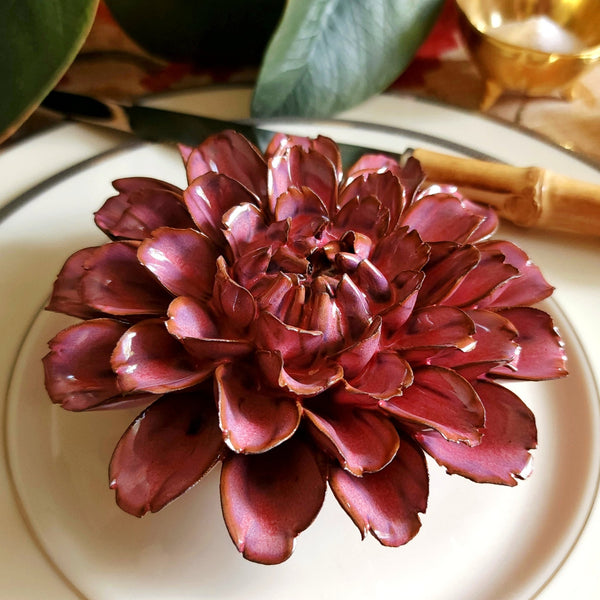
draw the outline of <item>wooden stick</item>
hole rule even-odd
[[[423,149],[414,149],[411,154],[420,161],[428,180],[433,183],[455,185],[468,199],[488,204],[497,209],[500,216],[518,225],[600,236],[600,185],[575,180],[538,167],[517,167],[467,158],[451,156]]]

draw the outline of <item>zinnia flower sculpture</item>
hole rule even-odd
[[[226,130],[194,148],[181,147],[189,183],[185,190],[149,177],[114,181],[117,192],[95,215],[96,224],[112,239],[106,244],[79,250],[67,260],[56,281],[48,309],[84,319],[54,336],[44,360],[47,389],[52,401],[71,411],[146,406],[117,443],[110,465],[110,484],[120,508],[136,516],[159,510],[196,483],[217,463],[221,461],[220,492],[224,520],[234,543],[247,559],[272,565],[290,557],[296,536],[311,524],[323,504],[327,485],[364,536],[368,531],[387,547],[405,544],[418,532],[428,497],[427,453],[448,470],[473,480],[513,486],[530,472],[530,450],[537,445],[534,415],[516,395],[496,382],[499,378],[541,380],[566,375],[564,348],[548,314],[531,306],[551,294],[552,289],[523,251],[508,241],[488,240],[497,227],[496,213],[461,196],[453,188],[425,187],[419,163],[411,158],[404,167],[384,155],[365,155],[343,176],[339,149],[331,139],[275,135],[264,156],[240,134]]]

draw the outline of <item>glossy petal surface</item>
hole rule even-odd
[[[310,525],[320,510],[324,499],[326,486],[323,468],[316,454],[306,443],[295,438],[267,453],[256,455],[233,454],[224,461],[221,476],[221,501],[224,518],[232,540],[244,557],[254,562],[273,564],[281,562],[291,555],[296,536]]]
[[[403,210],[405,202],[404,191],[397,177],[390,170],[386,170],[381,172],[371,172],[365,173],[353,180],[340,192],[339,205],[342,207],[346,204],[354,200],[363,200],[370,197],[377,199],[388,214],[388,225],[394,227],[398,221],[399,217]]]
[[[109,475],[111,488],[116,490],[116,502],[124,511],[139,517],[148,512],[157,512],[196,483],[214,466],[223,453],[224,445],[217,421],[211,386],[204,386],[194,391],[164,396],[146,410],[132,423],[118,443],[111,459]]]
[[[153,232],[152,237],[145,240],[140,246],[137,252],[139,261],[173,294],[177,296],[189,296],[200,299],[208,299],[212,291],[216,269],[217,250],[213,243],[206,236],[191,229],[161,228]]]
[[[487,298],[481,300],[477,305],[482,308],[495,308],[532,305],[550,296],[554,288],[546,281],[538,267],[532,263],[525,252],[510,242],[501,240],[487,242],[482,246],[487,250],[498,250],[506,257],[506,262],[516,268],[519,272],[519,276],[510,279]]]
[[[115,242],[98,247],[87,259],[84,265],[85,272],[81,279],[81,295],[86,305],[99,311],[113,315],[159,315],[164,313],[172,297],[137,260],[137,245],[129,242]]]
[[[511,322],[498,313],[485,310],[470,310],[465,312],[471,319],[475,325],[475,333],[473,337],[476,346],[467,352],[452,348],[446,349],[435,356],[431,362],[436,365],[455,369],[468,379],[477,377],[496,366],[509,363],[515,359],[519,351],[517,340],[517,330]]]
[[[233,280],[229,274],[225,261],[220,256],[217,262],[217,270],[212,300],[219,313],[229,320],[232,327],[237,330],[242,330],[250,325],[256,315],[256,304],[250,292]]]
[[[110,319],[97,319],[74,325],[60,332],[49,342],[50,352],[44,357],[45,379],[46,388],[53,402],[60,404],[66,409],[77,411],[89,409],[120,395],[121,391],[117,383],[117,378],[111,367],[110,357],[115,345],[126,330],[126,326]]]
[[[466,313],[454,307],[440,306],[431,306],[413,312],[404,325],[395,332],[390,332],[390,337],[396,349],[409,349],[423,347],[453,347],[465,349],[473,345],[473,336],[475,332],[475,327],[473,322]]]
[[[223,217],[231,208],[244,203],[254,203],[256,199],[239,181],[218,173],[208,172],[193,180],[184,193],[184,202],[197,227],[215,243],[221,245],[224,241],[223,234],[221,230]]]
[[[463,279],[478,263],[480,259],[480,251],[474,246],[462,246],[451,243],[440,242],[436,244],[432,244],[430,258],[425,268],[425,278],[420,291],[417,305],[422,306],[431,305],[441,302],[451,294],[459,285]]]
[[[301,188],[306,187],[313,191],[319,198],[327,209],[329,214],[334,214],[337,200],[337,178],[336,167],[327,157],[312,149],[305,151],[299,146],[292,146],[283,156],[276,155],[269,162],[269,205],[272,212],[274,212],[278,198],[291,187]]]
[[[217,368],[215,375],[218,393],[219,423],[226,443],[237,453],[253,453],[264,452],[278,445],[293,435],[300,422],[301,412],[296,400],[280,391],[266,388],[258,389],[257,380],[249,370],[235,363],[231,363]]]
[[[298,146],[307,151],[312,149],[320,153],[331,161],[335,168],[337,177],[339,179],[343,178],[341,155],[336,143],[330,138],[320,135],[315,138],[310,138],[302,136],[275,133],[265,152],[265,158],[271,158],[274,156],[284,156],[290,147]]]
[[[183,191],[177,187],[152,178],[128,178],[114,181],[113,185],[119,193],[108,199],[105,203],[95,214],[95,222],[98,227],[114,239],[142,240],[149,236],[152,231],[163,226],[178,228],[187,228],[193,226],[193,222],[183,203],[182,197]]]
[[[125,332],[116,344],[111,361],[112,368],[117,374],[120,388],[126,392],[146,391],[156,393],[165,393],[182,389],[203,381],[215,368],[211,360],[199,365],[184,349],[183,346],[168,333],[164,321],[157,319],[149,319],[134,325]]]
[[[88,306],[84,301],[81,294],[81,280],[85,273],[84,267],[86,263],[93,255],[97,248],[84,248],[71,255],[64,264],[55,281],[51,297],[46,310],[63,313],[68,315],[85,319],[94,318],[101,315],[101,312]]]
[[[430,246],[422,241],[417,231],[402,227],[394,231],[378,242],[373,252],[371,259],[374,265],[391,281],[405,271],[416,271],[420,269],[427,263],[430,251]]]
[[[518,269],[506,263],[504,255],[498,251],[483,249],[480,253],[480,261],[472,270],[468,272],[454,291],[443,302],[455,306],[471,306],[492,293],[498,287],[519,275]]]
[[[486,422],[481,443],[474,447],[448,441],[440,434],[432,430],[424,430],[417,433],[415,437],[422,447],[452,474],[456,473],[478,482],[494,483],[512,486],[517,484],[516,478],[526,478],[531,470],[531,456],[529,451],[537,446],[537,432],[533,415],[523,402],[511,391],[492,382],[475,382],[473,385],[483,403],[486,414]]]
[[[395,547],[405,544],[417,534],[421,525],[419,514],[426,511],[429,485],[426,463],[422,451],[410,442],[403,438],[393,461],[381,471],[367,474],[359,478],[340,468],[332,467],[330,471],[330,486],[339,503],[350,516],[360,531],[363,538],[370,532],[382,545]]]
[[[414,380],[411,386],[405,389],[402,395],[396,396],[386,401],[380,401],[380,406],[399,418],[431,427],[440,433],[447,439],[456,442],[464,442],[475,446],[481,441],[481,429],[484,424],[484,408],[476,392],[466,380],[452,370],[427,366],[414,370]]]
[[[363,473],[379,471],[389,463],[395,455],[399,444],[398,434],[389,420],[376,412],[357,408],[352,408],[345,404],[335,402],[335,396],[329,401],[323,399],[309,405],[311,409],[305,409],[305,414],[310,420],[318,432],[326,437],[333,447],[342,467],[356,476],[361,477]]]
[[[512,378],[534,380],[559,378],[567,375],[567,358],[564,345],[549,315],[541,310],[529,307],[518,307],[503,310],[498,313],[507,319],[516,327],[518,334],[515,341],[521,348],[515,360],[504,366],[499,366],[490,371],[495,375],[501,375]]]
[[[369,361],[360,375],[353,378],[348,381],[353,388],[367,394],[373,398],[385,400],[402,393],[403,389],[412,384],[413,378],[412,369],[407,361],[394,352],[379,352]]]
[[[331,361],[320,364],[318,368],[308,369],[286,367],[281,351],[260,351],[258,355],[258,362],[264,377],[272,386],[281,388],[299,396],[313,396],[325,391],[343,378],[343,371],[342,366]]]
[[[479,226],[482,220],[481,216],[466,211],[460,199],[452,195],[440,194],[433,194],[425,197],[410,207],[403,216],[402,224],[418,231],[421,238],[426,242],[433,242],[452,241],[464,243]]]
[[[226,130],[207,139],[199,146],[191,151],[187,158],[186,165],[187,176],[190,183],[200,176],[208,172],[221,173],[238,181],[253,194],[260,198],[264,198],[266,194],[267,174],[266,163],[256,148],[241,135],[233,130]]]

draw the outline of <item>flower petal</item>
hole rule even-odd
[[[92,308],[85,304],[81,295],[81,281],[86,272],[84,267],[86,263],[94,254],[96,247],[80,249],[70,256],[65,262],[54,283],[51,297],[49,303],[45,309],[85,319],[97,317],[103,315],[100,311]]]
[[[317,217],[327,217],[328,213],[327,209],[322,200],[308,187],[298,188],[291,187],[287,190],[278,196],[276,202],[274,212],[275,220],[280,221],[289,218],[293,219],[299,216],[311,215]]]
[[[114,347],[128,326],[113,320],[102,318],[76,324],[61,331],[49,342],[50,351],[43,359],[46,389],[53,402],[62,405],[66,410],[80,411],[93,408],[115,397],[120,397],[121,393],[115,373],[111,369],[110,358]]]
[[[473,322],[466,313],[457,308],[448,306],[431,306],[415,310],[405,324],[396,331],[390,334],[389,344],[396,350],[408,350],[421,347],[454,347],[466,350],[474,344],[473,336],[476,330]]]
[[[413,230],[409,231],[407,227],[403,227],[396,230],[377,242],[370,259],[376,267],[391,281],[404,271],[418,271],[427,263],[430,251],[430,246],[422,241],[417,231]]]
[[[232,540],[246,559],[263,564],[277,564],[287,559],[293,552],[295,538],[313,522],[323,503],[326,489],[326,479],[323,465],[313,450],[296,437],[268,452],[257,455],[232,454],[224,461],[221,476],[221,501],[224,518]]]
[[[218,393],[219,423],[226,443],[237,453],[258,453],[267,451],[278,445],[292,436],[298,427],[301,416],[301,408],[294,398],[277,390],[269,390],[246,369],[234,362],[218,366],[215,375]]]
[[[327,209],[329,215],[335,214],[337,198],[337,189],[338,185],[336,167],[328,158],[319,152],[310,149],[306,151],[299,146],[293,146],[283,155],[277,155],[269,160],[269,172],[268,185],[270,210],[274,214],[279,196],[284,193],[291,187],[300,188],[307,187],[317,195]]]
[[[341,156],[338,146],[332,139],[325,136],[319,135],[315,138],[276,133],[269,144],[265,152],[265,157],[268,159],[274,156],[283,156],[292,146],[300,146],[303,150],[307,151],[311,149],[315,150],[328,158],[334,166],[339,180],[343,177]]]
[[[465,442],[470,445],[477,445],[481,440],[481,429],[484,424],[485,415],[482,403],[471,385],[462,377],[450,369],[432,366],[425,366],[414,370],[414,380],[412,385],[404,390],[403,394],[379,403],[382,408],[399,418],[431,427],[441,433],[446,439],[456,442]]]
[[[401,169],[397,160],[385,154],[364,154],[348,169],[347,178],[350,181],[365,174],[374,173],[381,173],[389,171],[399,178]]]
[[[426,176],[419,161],[412,156],[410,156],[403,165],[400,173],[399,178],[405,190],[405,194],[407,199],[408,205],[412,204],[421,186],[426,179]]]
[[[303,329],[286,324],[268,312],[260,312],[257,323],[256,344],[260,349],[270,351],[276,350],[280,352],[284,361],[306,357],[309,363],[320,348],[323,338],[323,332]]]
[[[345,349],[335,358],[343,368],[345,379],[351,379],[360,375],[378,350],[381,337],[381,317],[375,317],[368,329],[364,331],[364,336],[354,344],[348,348]]]
[[[95,222],[98,227],[113,239],[119,239],[142,240],[149,236],[152,231],[162,226],[181,228],[193,227],[193,222],[183,203],[182,195],[183,191],[175,186],[156,179],[139,177],[114,180],[113,185],[119,193],[107,200],[104,204],[95,214]]]
[[[134,242],[112,242],[96,248],[88,257],[84,264],[85,273],[81,280],[81,295],[86,305],[108,314],[128,316],[139,315],[158,315],[164,313],[172,297],[137,259],[138,244]]]
[[[383,238],[389,226],[390,220],[390,214],[389,209],[385,208],[377,198],[370,196],[364,198],[352,198],[345,203],[334,218],[331,230],[339,233],[340,238],[344,231],[352,231],[364,234],[370,239],[375,240]]]
[[[310,330],[322,332],[322,350],[329,354],[338,351],[344,343],[344,334],[342,316],[340,309],[335,299],[330,296],[328,292],[318,292],[313,294],[309,322],[308,326]]]
[[[241,285],[247,289],[252,289],[252,286],[261,282],[266,273],[270,263],[272,255],[272,249],[269,247],[262,247],[248,252],[236,258],[233,271],[234,279]]]
[[[248,202],[234,206],[223,215],[224,234],[235,256],[239,257],[270,241],[266,238],[267,228],[263,212],[255,205]]]
[[[506,365],[497,367],[491,370],[491,374],[516,379],[539,380],[558,378],[567,375],[567,358],[563,343],[558,332],[554,326],[550,315],[538,309],[527,307],[516,307],[499,311],[499,315],[509,320],[517,329],[518,335],[515,341],[521,348],[515,360]]]
[[[325,442],[324,449],[330,450],[339,461],[342,467],[359,478],[364,473],[379,471],[391,462],[397,451],[400,443],[397,431],[389,418],[378,412],[348,405],[344,402],[336,403],[335,398],[338,392],[334,391],[329,397],[319,396],[313,402],[304,404],[304,413],[314,427],[310,432],[319,444]]]
[[[281,352],[277,351],[258,351],[257,356],[259,365],[266,380],[272,387],[278,387],[298,396],[313,396],[323,392],[342,379],[343,375],[343,367],[334,361],[323,361],[309,369],[296,368],[292,369],[285,365]]]
[[[468,211],[476,215],[480,216],[482,220],[479,225],[469,236],[464,242],[474,244],[488,238],[495,233],[499,225],[499,219],[497,211],[490,206],[473,202],[463,197],[462,201],[464,206],[468,207]]]
[[[448,473],[461,475],[477,482],[497,483],[512,486],[517,484],[516,478],[525,479],[531,472],[531,457],[529,450],[537,446],[537,433],[534,416],[521,400],[511,391],[494,383],[485,381],[477,381],[472,384],[485,408],[486,420],[481,443],[474,447],[449,441],[435,431],[430,429],[417,432],[414,436],[419,443],[440,465],[445,466]]]
[[[201,232],[205,234],[214,242],[219,245],[224,244],[224,237],[222,231],[224,215],[235,206],[246,203],[252,204],[256,203],[256,197],[252,194],[238,181],[222,174],[209,172],[194,179],[184,192],[184,201],[191,216]]]
[[[395,281],[392,287],[392,292],[394,301],[391,307],[384,310],[381,314],[386,338],[393,338],[394,334],[405,324],[413,312],[424,277],[423,272],[418,272],[408,271],[398,276]]]
[[[500,251],[505,257],[507,263],[518,269],[519,276],[510,279],[500,286],[489,296],[478,302],[478,308],[497,308],[517,306],[528,306],[536,303],[550,296],[554,289],[545,279],[537,266],[532,263],[526,253],[511,242],[494,240],[479,245],[483,249]]]
[[[167,331],[182,343],[185,349],[195,358],[203,362],[210,360],[215,362],[240,356],[250,353],[253,348],[251,342],[241,339],[229,339],[220,337],[217,326],[213,317],[204,306],[192,298],[182,296],[175,299],[169,307],[168,312],[169,319],[166,323]]]
[[[217,266],[212,302],[218,314],[223,316],[226,320],[225,325],[231,326],[234,330],[239,331],[243,330],[251,324],[256,316],[256,304],[252,295],[249,291],[234,281],[230,276],[227,269],[227,265],[223,257],[219,257],[216,262]]]
[[[485,248],[480,248],[480,261],[472,270],[468,272],[451,294],[443,300],[443,303],[461,307],[473,305],[490,294],[502,284],[519,275],[518,269],[504,262],[505,258],[501,252]]]
[[[389,216],[388,225],[391,229],[395,226],[404,208],[405,200],[402,187],[397,177],[391,172],[387,170],[380,172],[371,172],[363,173],[350,181],[340,192],[339,204],[342,208],[349,202],[353,200],[363,201],[370,197],[377,199],[382,207],[386,210]]]
[[[492,367],[509,363],[516,358],[519,347],[516,341],[517,331],[510,321],[499,314],[485,310],[470,310],[465,312],[472,320],[475,325],[474,339],[476,343],[475,347],[466,352],[453,348],[448,348],[437,354],[432,359],[432,364],[457,369],[460,374],[469,380],[488,372]]]
[[[347,341],[353,341],[362,337],[367,329],[370,325],[372,320],[368,304],[364,294],[348,276],[344,273],[336,290],[336,303],[340,310],[346,334]]]
[[[252,293],[256,301],[258,309],[262,311],[266,311],[280,318],[282,312],[285,312],[286,297],[290,291],[294,289],[294,281],[285,273],[280,271],[272,275],[263,276],[254,288],[252,289]]]
[[[164,227],[154,231],[151,238],[146,239],[139,247],[137,253],[138,259],[161,283],[165,287],[176,296],[190,296],[198,299],[205,300],[211,295],[216,271],[215,263],[218,255],[217,249],[208,237],[191,229],[174,229]]]
[[[461,201],[459,197],[448,194],[440,194],[425,195],[412,205],[402,216],[402,224],[418,231],[422,240],[426,242],[433,242],[452,241],[460,243],[464,243],[479,226],[483,219],[480,215],[472,213]]]
[[[169,191],[179,195],[183,192],[181,188],[165,181],[147,177],[126,177],[113,181],[113,186],[118,191],[128,195],[132,195],[141,190],[154,190],[159,189]]]
[[[226,130],[208,138],[199,146],[191,151],[186,162],[186,169],[189,183],[193,182],[198,177],[208,172],[221,173],[239,182],[258,198],[266,198],[267,188],[267,166],[258,149],[243,136],[234,130]]]
[[[464,278],[478,263],[480,259],[480,251],[474,246],[467,245],[463,246],[448,242],[430,243],[431,252],[429,261],[423,270],[426,276],[421,288],[417,304],[419,306],[433,305],[441,302],[453,292]]]
[[[426,511],[429,488],[427,466],[422,451],[403,437],[396,455],[392,462],[379,472],[366,474],[359,478],[338,467],[331,467],[329,480],[331,489],[342,508],[346,511],[358,528],[363,538],[369,532],[384,546],[396,547],[407,543],[418,533],[421,523],[418,514]]]
[[[178,339],[190,338],[203,339],[217,339],[219,335],[218,325],[213,314],[207,309],[205,305],[193,298],[181,296],[174,299],[169,306],[167,313],[169,317],[166,326],[169,333]]]
[[[371,309],[375,311],[380,304],[389,304],[391,297],[391,287],[389,282],[385,275],[368,259],[364,259],[357,266],[353,279],[356,280],[359,287],[369,301]]]
[[[376,399],[386,400],[401,393],[406,387],[411,385],[413,378],[412,370],[408,362],[393,352],[378,352],[368,363],[362,373],[358,376],[348,380],[349,386]]]
[[[224,445],[218,425],[216,411],[212,393],[212,386],[208,384],[191,392],[171,394],[162,397],[134,420],[117,445],[111,460],[109,473],[111,489],[116,489],[116,503],[128,513],[140,517],[149,511],[156,512],[191,487],[213,467],[224,452]]]
[[[165,393],[187,388],[206,379],[214,369],[215,365],[212,360],[200,363],[187,354],[182,345],[168,333],[164,322],[160,319],[147,319],[129,328],[118,341],[111,358],[112,368],[117,374],[120,387],[124,392],[146,391],[156,393]]]
[[[279,246],[273,255],[269,267],[269,271],[275,272],[305,275],[308,273],[310,267],[308,259],[300,255],[288,246]]]

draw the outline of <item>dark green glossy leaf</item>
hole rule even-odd
[[[2,91],[0,95],[0,139],[12,133],[18,126],[36,107],[57,82],[75,57],[92,25],[99,0],[0,0],[0,78]]]
[[[261,69],[252,104],[253,114],[261,117],[279,115],[327,116],[354,105],[387,87],[406,67],[435,22],[444,0],[290,0],[280,24],[267,50]]]
[[[220,65],[255,65],[259,63],[267,43],[277,24],[286,0],[105,0],[116,20],[130,36],[150,53],[173,60],[194,61],[200,65],[210,67]]]

